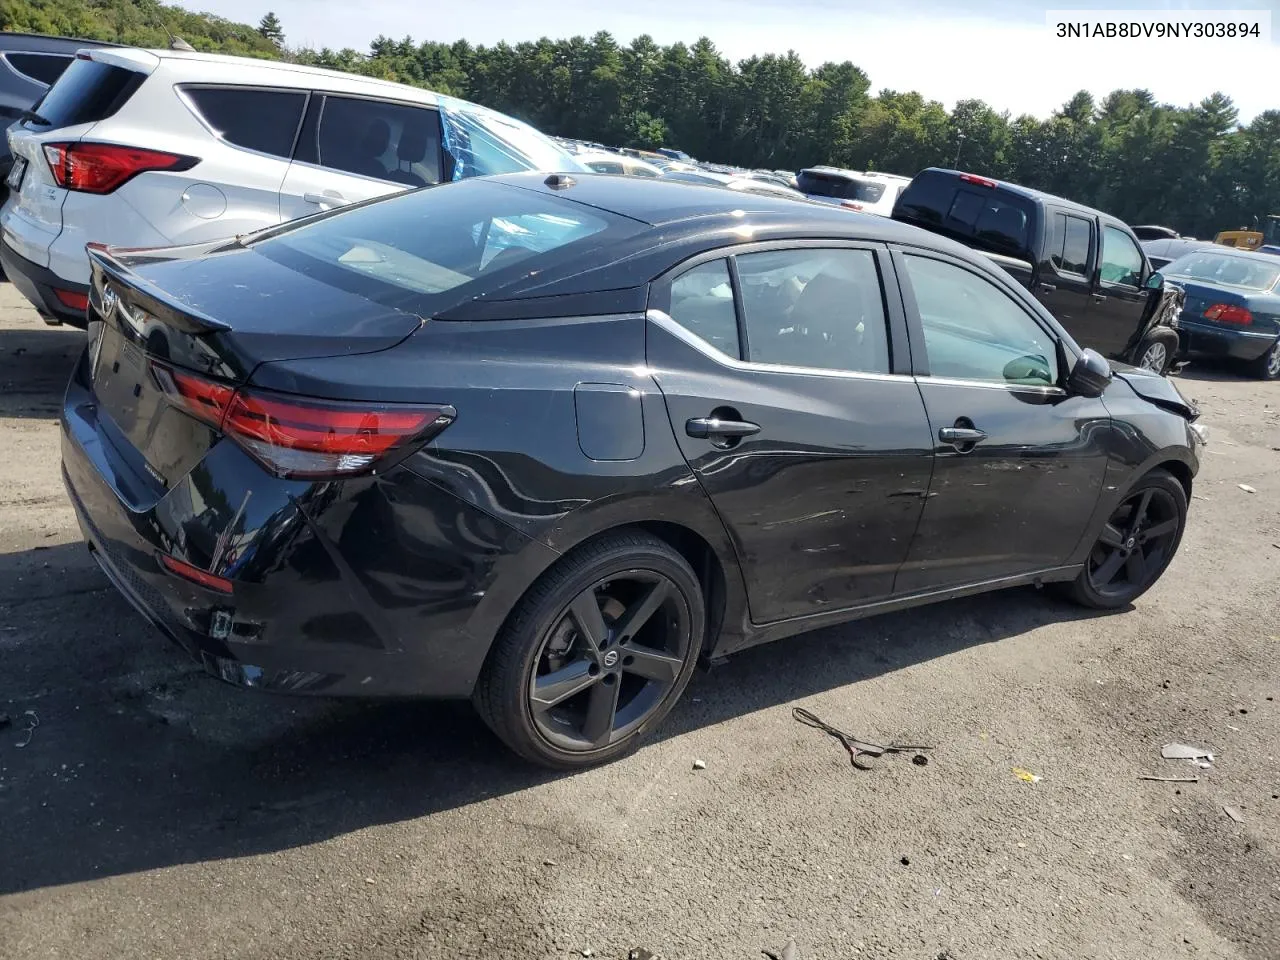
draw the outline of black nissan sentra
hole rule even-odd
[[[1033,297],[988,260],[942,238],[889,220],[788,199],[628,177],[522,174],[448,184],[333,212],[218,245],[145,251],[93,249],[89,343],[65,394],[63,456],[66,484],[93,556],[142,614],[224,680],[264,689],[322,694],[469,697],[499,736],[524,758],[566,768],[601,762],[625,753],[671,710],[699,660],[871,614],[1019,584],[1051,584],[1091,608],[1122,608],[1154,583],[1178,549],[1202,441],[1194,409],[1164,377],[1109,364],[1073,342]]]

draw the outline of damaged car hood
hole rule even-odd
[[[1111,363],[1113,375],[1127,384],[1141,397],[1157,406],[1183,416],[1189,422],[1194,422],[1200,415],[1199,409],[1193,402],[1186,399],[1169,378],[1149,370],[1118,363]]]

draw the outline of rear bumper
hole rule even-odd
[[[87,285],[62,279],[50,270],[35,263],[20,255],[6,242],[0,240],[0,263],[6,276],[26,299],[30,301],[44,317],[82,328],[86,326],[86,312],[71,309],[62,304],[54,292],[56,288],[87,296],[89,289]]]
[[[1182,318],[1179,324],[1180,349],[1181,353],[1248,361],[1254,361],[1267,352],[1276,341],[1277,335],[1273,332],[1263,332],[1228,329]]]
[[[460,698],[471,694],[492,640],[492,630],[478,630],[473,616],[507,559],[518,555],[529,540],[403,470],[379,478],[320,485],[274,479],[228,440],[215,444],[196,469],[150,503],[138,503],[144,478],[129,476],[127,462],[116,453],[110,421],[98,422],[94,399],[82,384],[83,360],[65,398],[62,423],[63,478],[85,542],[114,585],[147,620],[220,679],[243,686],[302,694]],[[171,573],[160,562],[164,553],[232,581],[232,593],[212,590]]]

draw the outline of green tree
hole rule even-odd
[[[257,29],[259,34],[279,47],[283,47],[285,39],[282,26],[275,13],[269,11],[261,20]]]

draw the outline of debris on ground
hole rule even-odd
[[[766,949],[762,950],[762,954],[770,960],[799,960],[799,955],[798,948],[794,939],[791,939],[779,954]]]
[[[706,762],[701,759],[695,759],[692,765],[694,770],[701,770],[706,769]]]
[[[1199,782],[1199,776],[1176,777],[1147,775],[1139,775],[1137,779],[1147,781],[1187,783],[1194,783]]]
[[[899,753],[915,751],[933,750],[932,746],[913,744],[903,744],[893,743],[882,745],[862,741],[828,724],[812,713],[800,707],[794,707],[792,711],[793,719],[806,725],[822,731],[840,742],[849,755],[851,764],[858,769],[865,770],[873,769],[863,757],[878,757],[888,753]]]
[[[1015,777],[1025,782],[1032,783],[1037,783],[1041,781],[1041,777],[1023,768],[1015,767],[1011,769]]]
[[[1161,748],[1161,758],[1194,761],[1206,760],[1211,763],[1214,759],[1213,753],[1205,748],[1192,745],[1177,743],[1168,743]]]
[[[1244,823],[1244,818],[1241,812],[1235,807],[1227,805],[1222,808],[1225,814],[1231,819],[1237,823]]]
[[[40,720],[35,710],[28,709],[23,712],[23,730],[25,737],[21,741],[15,742],[15,746],[19,748],[24,748],[29,745],[33,738],[35,729],[40,726]]]
[[[928,757],[922,754],[916,754],[912,759],[912,764],[919,766],[925,766],[929,763]]]
[[[627,955],[627,960],[659,960],[658,955],[644,948],[632,948]]]
[[[1250,494],[1256,494],[1257,490],[1253,486],[1246,484],[1242,483],[1237,486],[1243,491]]]
[[[595,951],[589,947],[581,949],[580,954],[585,958],[590,958],[595,956]]]

